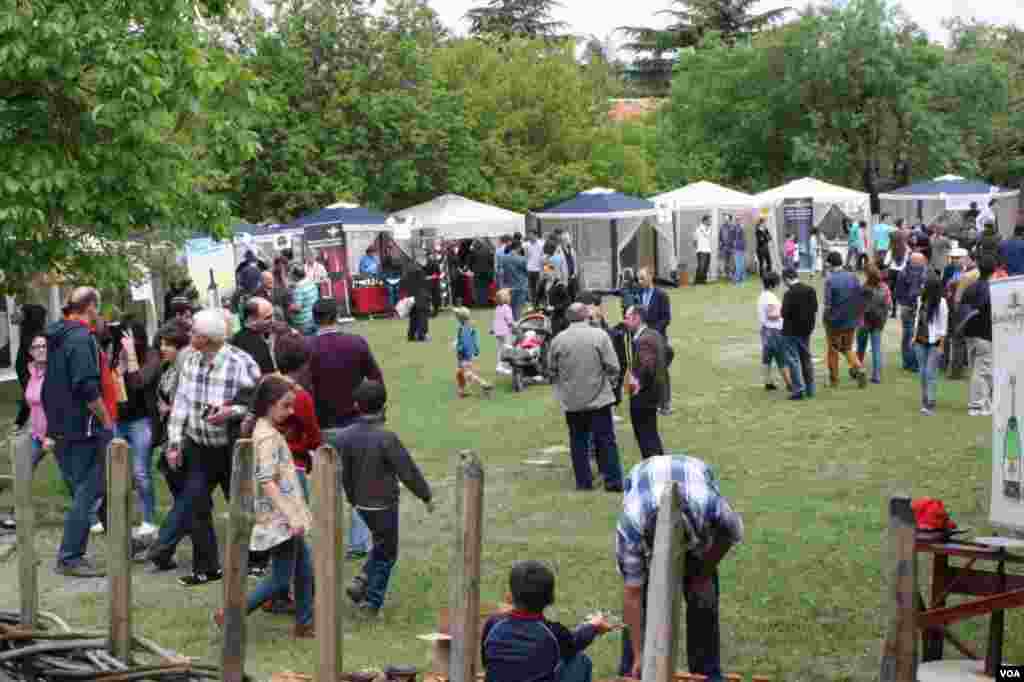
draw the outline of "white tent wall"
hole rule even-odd
[[[663,223],[654,218],[652,222],[657,236],[655,257],[657,273],[657,277],[666,280],[671,280],[678,267],[677,248],[678,241],[675,236],[674,226],[672,220]]]
[[[673,214],[676,227],[678,258],[678,267],[690,273],[690,282],[694,279],[697,268],[697,257],[694,243],[697,228],[702,217],[709,213],[704,209],[690,209],[688,210],[675,210]]]

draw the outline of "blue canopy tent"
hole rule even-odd
[[[928,181],[922,181],[879,195],[882,212],[890,214],[895,219],[902,218],[911,223],[921,222],[929,224],[950,212],[965,212],[970,210],[973,202],[979,210],[983,210],[993,198],[998,201],[995,211],[997,226],[1004,236],[1011,234],[1017,218],[1019,190],[1001,188],[980,180],[968,180],[959,176],[947,175]]]
[[[577,257],[577,269],[580,288],[611,288],[617,286],[620,270],[624,266],[623,251],[631,244],[645,221],[658,216],[659,210],[655,204],[645,199],[631,196],[609,189],[595,188],[580,193],[570,199],[533,213],[539,229],[544,233],[560,226],[571,234]],[[635,267],[637,263],[624,263]]]

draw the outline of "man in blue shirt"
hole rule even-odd
[[[872,236],[873,247],[876,257],[876,261],[880,269],[884,268],[885,259],[890,247],[890,237],[895,228],[888,224],[890,217],[888,213],[883,213],[881,217],[881,222],[873,227]]]
[[[862,292],[861,285],[856,275],[842,269],[843,260],[839,252],[831,251],[827,259],[828,273],[825,280],[823,320],[827,335],[827,361],[830,378],[830,386],[836,388],[839,384],[839,354],[843,355],[849,364],[851,376],[857,380],[860,388],[865,388],[867,384],[867,376],[857,355],[852,352],[853,340],[858,324],[862,302]]]
[[[1005,264],[1008,276],[1015,276],[1024,274],[1024,224],[1020,224],[1015,227],[1013,238],[1005,241],[999,246],[1000,261]]]
[[[375,275],[379,274],[380,268],[380,262],[376,254],[377,251],[376,246],[372,245],[367,248],[365,255],[359,260],[359,273],[366,275]]]
[[[846,267],[852,270],[860,270],[860,257],[864,250],[863,235],[861,225],[859,221],[853,221],[849,228],[848,237],[848,249],[846,263]]]

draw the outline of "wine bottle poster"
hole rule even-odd
[[[995,526],[1024,530],[1024,464],[1022,446],[1022,437],[1024,413],[1024,276],[991,282],[993,333],[993,431],[992,452],[993,470],[990,515],[990,520]]]
[[[187,267],[191,278],[197,289],[202,292],[207,292],[210,282],[210,271],[213,270],[215,283],[219,291],[233,291],[235,284],[235,255],[233,246],[230,241],[217,241],[210,238],[197,238],[185,241],[185,252]]]

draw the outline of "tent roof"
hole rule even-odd
[[[755,196],[756,203],[761,206],[766,206],[779,203],[785,199],[794,198],[813,198],[822,203],[855,203],[862,204],[868,201],[869,197],[867,193],[862,192],[827,183],[813,178],[802,178],[761,193]]]
[[[929,199],[942,199],[946,196],[959,196],[970,195],[978,197],[985,197],[990,195],[994,197],[1015,196],[1019,191],[1000,188],[983,181],[975,180],[967,180],[961,177],[947,175],[930,181],[922,181],[881,194],[879,198],[890,199],[920,200]]]
[[[538,218],[562,220],[639,218],[657,215],[658,209],[651,201],[623,194],[611,189],[595,188],[579,193],[573,198],[535,214]]]
[[[495,206],[476,201],[454,194],[445,194],[423,203],[395,212],[394,217],[404,219],[414,217],[421,227],[442,229],[447,225],[471,223],[505,232],[523,231],[525,227],[525,215]]]
[[[302,217],[285,226],[288,230],[320,225],[367,226],[381,226],[385,225],[387,218],[386,214],[364,207],[345,205],[333,205]]]
[[[695,209],[716,208],[750,208],[756,204],[755,196],[706,181],[699,181],[666,193],[651,197],[650,201],[658,205],[666,205],[673,209],[691,208]]]

